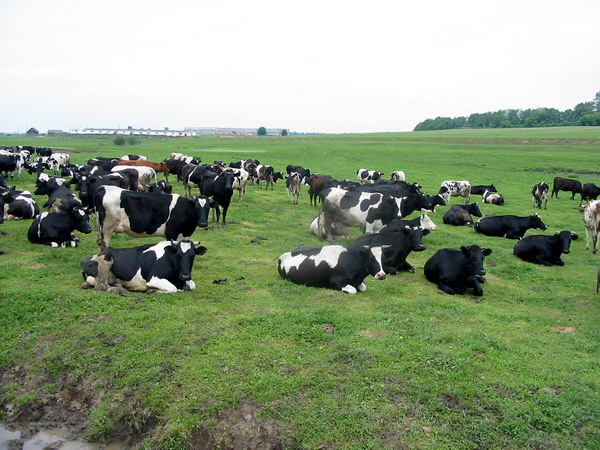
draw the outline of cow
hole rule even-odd
[[[578,235],[570,231],[563,230],[551,236],[541,235],[532,235],[522,238],[513,248],[513,254],[522,260],[538,264],[549,266],[557,265],[564,266],[564,261],[560,258],[561,254],[566,254],[570,253],[570,245],[572,240],[578,240]]]
[[[544,182],[541,182],[534,185],[532,189],[532,197],[534,208],[538,208],[541,209],[542,201],[544,204],[544,209],[547,209],[547,204],[548,192],[549,188],[548,184]]]
[[[4,176],[7,177],[10,175],[11,179],[14,177],[14,173],[17,167],[19,157],[15,153],[10,155],[0,155],[0,173],[4,173]]]
[[[132,161],[141,160],[147,160],[149,159],[145,156],[141,155],[125,155],[121,157],[120,160]]]
[[[76,247],[79,239],[73,235],[73,231],[79,231],[86,234],[91,233],[91,227],[89,221],[89,217],[83,209],[74,208],[69,212],[60,212],[52,213],[44,212],[36,216],[29,229],[27,236],[29,241],[33,243],[48,245],[55,248],[69,246]]]
[[[186,164],[182,169],[182,176],[184,187],[184,192],[187,197],[192,197],[191,189],[194,187],[200,187],[205,176],[210,177],[217,175],[216,173],[211,170],[209,165],[204,164],[199,166],[194,164]]]
[[[118,164],[109,171],[114,172],[118,172],[126,170],[135,170],[138,174],[138,181],[137,190],[147,192],[149,184],[156,179],[156,172],[153,168],[145,166],[140,166],[122,165]]]
[[[323,234],[323,227],[321,224],[323,220],[322,217],[322,211],[318,216],[313,219],[309,226],[309,229],[311,233],[320,239],[323,240],[327,239],[327,236]],[[331,226],[331,233],[332,237],[348,239],[350,236],[347,227],[340,223],[333,223]]]
[[[0,215],[6,220],[12,220],[31,219],[35,217],[40,213],[40,209],[29,191],[20,191],[6,190],[1,196],[3,203],[3,207],[0,211]]]
[[[471,188],[471,195],[482,195],[487,191],[493,193],[497,192],[496,188],[493,183],[490,185],[472,185]]]
[[[320,194],[323,189],[327,188],[329,183],[334,179],[329,175],[317,174],[312,174],[307,181],[309,187],[308,191],[309,195],[309,200],[311,207],[314,200],[314,206],[317,206],[317,199],[321,200],[320,199]]]
[[[196,286],[191,276],[195,257],[206,253],[206,248],[188,240],[180,241],[167,241],[130,248],[119,249],[107,247],[98,254],[92,256],[82,261],[81,265],[85,288],[93,287],[100,290],[115,290],[122,293],[121,289],[131,291],[171,293],[183,290],[194,290]]]
[[[522,239],[527,229],[536,229],[544,231],[547,228],[537,213],[531,216],[521,217],[513,215],[502,215],[496,216],[488,215],[478,221],[475,225],[475,231],[488,236],[503,237],[510,239]]]
[[[336,188],[329,188],[321,192],[322,204],[322,219],[320,224],[323,228],[321,234],[332,240],[331,228],[334,223],[339,222],[346,226],[360,227],[363,233],[369,233],[377,231],[394,219],[401,218],[399,203],[394,197],[378,193],[354,192]]]
[[[205,197],[200,197],[193,200],[187,199],[176,194],[155,195],[143,192],[134,192],[111,186],[103,186],[97,190],[94,199],[94,204],[97,214],[97,219],[99,230],[100,247],[109,246],[111,234],[123,232],[135,237],[154,236],[162,236],[170,240],[187,238],[192,235],[196,227],[207,228],[208,222],[209,200]]]
[[[369,274],[378,280],[383,280],[386,276],[381,262],[383,247],[373,247],[347,248],[337,245],[329,245],[321,248],[303,248],[290,252],[285,253],[278,258],[278,272],[283,278],[298,284],[307,286],[329,288],[351,294],[365,291],[367,288],[363,281]]]
[[[392,171],[391,178],[389,178],[393,181],[404,181],[406,180],[405,173],[402,171],[394,171],[393,173]]]
[[[269,165],[258,165],[256,169],[258,183],[260,187],[260,181],[266,181],[267,184],[266,187],[267,190],[270,186],[273,191],[273,184],[276,183],[278,179],[283,179],[283,174],[280,172],[275,172],[273,167]]]
[[[138,183],[137,184],[138,172],[133,170],[131,171],[122,171],[114,173],[110,173],[103,175],[88,176],[82,175],[78,180],[75,188],[78,192],[83,205],[87,208],[93,207],[93,204],[95,193],[99,187],[107,185],[114,186],[124,189],[136,191]]]
[[[163,173],[167,182],[168,180],[169,168],[165,162],[158,163],[146,160],[118,160],[117,165],[121,166],[125,166],[137,168],[144,167],[148,167],[152,169],[157,173]]]
[[[468,203],[470,199],[471,190],[471,186],[470,182],[465,180],[459,181],[446,180],[442,182],[440,189],[438,193],[442,196],[448,205],[451,196],[460,196],[464,198],[464,204]]]
[[[433,231],[437,229],[437,225],[432,221],[427,212],[423,212],[417,217],[409,220],[403,219],[395,219],[383,227],[379,232],[382,233],[391,232],[395,232],[400,231],[406,227],[411,227],[411,228],[416,226],[423,230]]]
[[[224,170],[230,172],[234,175],[233,189],[238,191],[238,200],[241,200],[246,191],[246,187],[248,183],[249,179],[249,173],[245,169],[237,168],[228,168]]]
[[[176,176],[176,182],[183,180],[182,171],[183,167],[187,165],[186,161],[175,159],[167,159],[163,161],[169,170],[169,173]]]
[[[185,164],[193,164],[198,165],[201,161],[201,159],[175,152],[170,155],[169,159],[179,160],[185,162]]]
[[[374,233],[361,236],[348,248],[359,248],[364,246],[371,247],[383,247],[382,262],[382,266],[384,273],[394,275],[403,270],[414,274],[414,268],[406,259],[410,252],[415,251],[419,252],[427,249],[422,240],[423,236],[429,234],[429,230],[422,230],[418,227],[411,227],[407,226],[399,231],[390,233]]]
[[[473,226],[474,221],[472,216],[481,217],[482,215],[477,203],[473,203],[468,205],[452,205],[450,209],[444,214],[442,219],[444,224],[456,226]]]
[[[42,179],[38,179],[36,183],[36,189],[34,192],[35,195],[47,195],[48,199],[42,206],[49,209],[50,212],[69,212],[74,209],[78,209],[83,207],[81,200],[73,193],[69,187],[57,184],[56,180],[51,178],[46,181]]]
[[[572,193],[571,200],[573,200],[576,193],[582,194],[582,186],[580,182],[576,180],[558,177],[555,177],[553,183],[553,189],[551,193],[551,198],[554,197],[558,198],[558,191],[568,191]]]
[[[39,156],[45,157],[49,157],[52,156],[53,152],[51,148],[45,147],[36,147],[35,149],[35,153]],[[25,147],[26,146],[22,147],[25,148]]]
[[[308,184],[308,181],[311,176],[311,174],[310,169],[304,168],[302,166],[294,165],[288,165],[286,168],[286,172],[289,176],[292,172],[295,172],[299,174],[300,178],[300,182],[303,184]]]
[[[379,171],[364,169],[358,169],[356,173],[358,182],[362,184],[363,183],[374,183],[379,180],[380,180],[384,173]]]
[[[70,155],[66,153],[54,153],[47,159],[48,168],[58,174],[58,170],[65,166],[69,161]]]
[[[222,220],[222,225],[226,225],[226,217],[233,193],[234,174],[230,172],[224,172],[222,173],[204,177],[200,186],[200,191],[202,194],[210,199],[210,207],[215,209],[216,215],[216,223],[219,224],[220,208],[221,207],[223,211]]]
[[[443,196],[439,194],[437,194],[433,196],[426,195],[424,196],[427,202],[427,206],[424,208],[427,210],[434,212],[436,211],[436,206],[440,205],[441,206],[445,206],[446,202]]]
[[[376,183],[378,184],[366,184],[352,189],[352,192],[379,193],[392,196],[396,199],[400,208],[399,217],[405,217],[416,211],[431,210],[432,204],[432,199],[425,196],[413,185],[403,182],[395,182],[391,184]],[[437,198],[442,202],[441,196]]]
[[[150,193],[167,194],[172,194],[172,185],[167,184],[167,182],[163,180],[159,181],[160,182],[150,184],[148,192]]]
[[[584,200],[588,201],[592,200],[596,200],[597,198],[600,194],[600,188],[599,188],[593,183],[585,183],[582,187],[580,206]]]
[[[288,192],[288,201],[290,198],[290,193],[293,198],[293,204],[298,204],[299,198],[301,179],[300,174],[296,172],[291,172],[288,176],[286,181],[286,185]]]
[[[444,292],[451,295],[459,294],[460,295],[464,294],[468,288],[472,288],[474,295],[479,296],[483,295],[483,290],[480,283],[485,282],[485,277],[486,272],[483,266],[484,258],[492,253],[491,249],[480,247],[476,245],[470,246],[463,246],[459,249],[449,248],[440,249],[425,263],[424,270],[425,277],[432,283],[436,283],[439,289]]]
[[[493,193],[487,190],[486,190],[483,195],[483,202],[488,204],[503,205],[504,203],[504,198],[502,194],[497,193]]]
[[[583,220],[586,233],[586,249],[589,249],[590,239],[592,240],[592,253],[596,253],[598,249],[598,238],[600,234],[600,200],[595,200],[589,202],[586,206],[580,209],[583,214]]]

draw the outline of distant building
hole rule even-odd
[[[32,127],[26,133],[26,135],[35,136],[39,135],[39,131],[36,128]]]
[[[48,130],[47,133],[49,135],[62,134],[64,133],[63,130]]]
[[[135,128],[129,125],[126,129],[114,128],[91,128],[73,129],[68,131],[69,134],[106,135],[118,135],[155,136],[180,137],[205,135],[226,136],[232,137],[243,136],[256,136],[259,128],[229,128],[207,127],[186,127],[182,130],[171,130],[167,127],[161,130],[153,129]],[[275,128],[267,128],[267,136],[281,136],[283,129]],[[49,130],[48,135],[52,131],[63,132],[59,130]]]

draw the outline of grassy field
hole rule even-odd
[[[0,257],[0,422],[18,423],[32,422],[51,427],[67,425],[94,441],[127,440],[150,448],[248,447],[362,448],[600,448],[600,298],[595,292],[599,257],[585,250],[585,235],[578,206],[565,192],[540,212],[550,234],[566,228],[579,234],[563,267],[541,267],[524,262],[511,255],[515,241],[478,235],[472,229],[442,225],[443,206],[430,215],[440,228],[425,238],[427,250],[408,256],[417,273],[392,276],[383,281],[366,280],[368,291],[356,295],[295,285],[278,277],[277,257],[299,246],[323,246],[307,229],[318,210],[309,206],[305,187],[299,206],[289,202],[282,182],[269,192],[251,185],[244,200],[232,202],[226,227],[199,230],[194,235],[209,251],[196,262],[193,275],[198,290],[167,295],[135,293],[128,297],[81,289],[80,261],[97,252],[95,233],[83,236],[79,248],[57,249],[30,244],[25,237],[30,222],[6,222],[0,228],[12,234],[0,237],[0,249],[9,253]],[[494,183],[507,200],[504,206],[480,205],[483,213],[529,215],[534,213],[530,194],[533,184],[564,175],[599,184],[600,128],[507,129],[270,138],[236,138],[142,139],[139,146],[115,147],[110,138],[50,138],[0,137],[0,145],[26,144],[70,149],[73,162],[83,162],[92,156],[117,156],[136,152],[160,161],[174,151],[201,157],[204,162],[255,158],[280,170],[294,163],[339,178],[354,179],[357,168],[406,172],[408,181],[420,183],[426,192],[434,195],[443,179],[469,180],[474,184]],[[423,264],[437,249],[474,244],[493,249],[486,261],[487,279],[483,297],[445,295],[423,277]],[[113,236],[114,247],[128,247],[160,240]],[[18,188],[34,189],[32,175],[14,181]]]

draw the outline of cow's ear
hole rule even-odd
[[[576,233],[572,232],[571,233],[571,240],[576,240],[578,239],[578,235]]]
[[[460,251],[461,251],[463,255],[468,256],[469,256],[469,248],[464,246],[462,246],[460,247]]]
[[[485,256],[489,256],[492,252],[492,250],[488,248],[482,248],[482,254]]]
[[[197,246],[194,251],[197,256],[202,255],[206,253],[207,252],[207,248],[203,246]]]

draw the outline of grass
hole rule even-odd
[[[514,241],[483,236],[468,228],[445,227],[440,220],[447,206],[430,215],[440,228],[425,238],[426,251],[408,256],[417,273],[403,273],[380,282],[367,278],[368,291],[356,295],[295,285],[278,277],[277,256],[300,245],[323,246],[307,229],[317,210],[309,206],[306,189],[298,207],[289,203],[283,184],[272,192],[250,187],[244,200],[232,202],[227,228],[198,231],[193,236],[209,249],[196,263],[193,276],[198,290],[168,295],[138,293],[128,297],[80,289],[80,261],[97,251],[94,235],[85,236],[77,249],[53,249],[28,243],[25,235],[30,222],[6,222],[1,228],[12,235],[0,237],[0,248],[10,253],[0,258],[0,402],[5,420],[26,420],[34,410],[58,400],[83,416],[88,439],[107,441],[140,434],[146,447],[181,448],[204,442],[251,447],[257,442],[278,443],[285,447],[384,448],[412,447],[421,448],[597,448],[600,437],[599,315],[599,301],[595,293],[597,257],[584,249],[585,239],[578,204],[563,193],[540,213],[550,233],[566,228],[580,233],[562,267],[542,267],[523,262],[512,255]],[[405,171],[409,181],[418,181],[427,193],[435,193],[444,179],[466,179],[476,184],[494,183],[506,199],[506,206],[480,205],[483,213],[532,215],[531,190],[532,184],[562,175],[599,183],[595,165],[600,147],[600,130],[593,128],[550,128],[546,129],[485,130],[268,138],[238,138],[142,139],[139,146],[114,147],[110,138],[49,138],[0,137],[0,145],[26,144],[70,148],[74,162],[83,162],[90,157],[140,153],[159,161],[175,151],[201,157],[206,162],[254,157],[283,171],[287,164],[299,164],[318,172],[352,180],[358,168]],[[487,280],[480,303],[469,296],[445,296],[423,277],[422,266],[437,249],[472,244],[487,246],[494,251],[486,260]],[[111,245],[122,248],[159,240],[115,235]],[[33,178],[25,174],[16,187],[33,189]],[[254,245],[251,240],[257,236],[267,238]],[[212,284],[225,278],[229,284]]]

